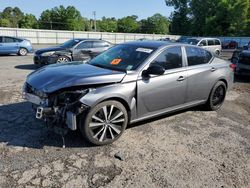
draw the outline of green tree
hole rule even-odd
[[[31,14],[25,14],[23,18],[21,19],[23,20],[20,20],[19,24],[21,28],[37,29],[38,27],[38,22],[35,16]]]
[[[102,20],[98,20],[97,23],[97,29],[102,32],[116,32],[117,30],[117,20],[113,17],[114,18],[109,18],[103,17]]]
[[[11,27],[10,21],[8,19],[0,18],[0,27]]]
[[[79,11],[73,6],[69,6],[66,8],[63,6],[59,6],[61,7],[56,7],[50,10],[45,10],[41,15],[39,21],[40,28],[49,29],[68,30],[76,30],[81,31],[85,30],[85,25],[86,20],[82,17]]]
[[[171,15],[170,19],[171,21],[170,28],[170,32],[174,34],[185,35],[189,35],[190,33],[191,20],[190,19],[190,1],[192,0],[165,0],[167,6],[173,6],[175,10]]]
[[[19,25],[18,25],[20,21],[23,17],[24,14],[23,13],[18,7],[13,7],[15,8],[10,7],[6,7],[1,14],[1,19],[4,19],[9,21],[9,27],[19,27]],[[6,21],[5,22],[6,24]]]
[[[118,32],[130,33],[134,33],[139,31],[139,23],[137,22],[138,16],[134,15],[130,16],[129,16],[119,19],[117,23]]]
[[[161,34],[165,34],[169,33],[169,23],[168,19],[160,14],[156,14],[151,17],[149,17],[145,20],[141,20],[141,32],[144,33],[150,33]]]
[[[168,7],[169,6],[173,6],[175,10],[172,14],[171,19],[171,32],[175,34],[189,35],[189,34],[201,36],[206,35],[236,36],[245,35],[249,34],[250,22],[250,0],[192,0],[165,0]]]

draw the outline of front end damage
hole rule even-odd
[[[80,102],[80,99],[89,92],[89,89],[83,88],[68,88],[49,94],[37,90],[27,83],[25,83],[23,90],[23,98],[32,103],[32,106],[35,111],[37,119],[44,120],[48,126],[52,128],[57,133],[62,135],[66,134],[68,129],[72,130],[76,130],[79,121],[80,115],[87,111],[88,108],[89,107]]]

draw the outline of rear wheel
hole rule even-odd
[[[66,56],[59,56],[57,59],[56,63],[63,63],[68,62],[71,60]]]
[[[85,139],[89,142],[96,145],[104,145],[112,143],[120,137],[126,128],[128,121],[128,116],[126,108],[119,102],[117,101],[106,101],[99,104],[92,108],[86,116],[81,119],[80,125],[80,129]]]
[[[20,48],[18,52],[18,55],[22,56],[26,56],[28,52],[27,49],[23,48]]]
[[[220,51],[218,50],[216,50],[215,53],[218,57],[220,55]]]
[[[218,110],[222,105],[225,99],[226,95],[226,84],[224,82],[220,81],[218,81],[213,88],[211,92],[207,102],[206,105],[207,109],[210,110]]]

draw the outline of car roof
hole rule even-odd
[[[198,40],[207,39],[213,39],[220,40],[218,38],[204,37],[192,37],[187,39],[194,39]]]
[[[123,43],[124,44],[130,45],[143,47],[146,48],[156,48],[156,49],[161,47],[164,46],[176,44],[176,45],[180,45],[181,44],[172,42],[164,41],[157,41],[154,40],[150,41],[134,41]]]
[[[91,38],[74,38],[71,40],[81,40],[79,41],[88,40],[101,41],[105,41],[101,39]]]

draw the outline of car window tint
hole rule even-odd
[[[11,37],[4,37],[4,42],[7,43],[12,43],[17,41],[13,38]]]
[[[106,42],[100,41],[95,41],[94,43],[93,41],[93,46],[94,48],[103,47],[107,47],[110,45]]]
[[[0,37],[0,43],[2,43],[2,37]]]
[[[83,49],[88,48],[92,48],[92,43],[94,42],[90,41],[86,41],[81,43],[77,46],[77,49]]]
[[[186,47],[187,58],[188,60],[188,65],[191,66],[197,65],[204,64],[208,63],[211,59],[212,58],[212,54],[209,52],[203,49],[199,48],[190,47]]]
[[[203,40],[199,43],[203,45],[201,46],[207,46],[207,44],[206,40]]]
[[[219,40],[215,40],[215,45],[221,45],[220,41]]]
[[[215,40],[208,40],[208,46],[211,46],[215,44],[214,41]]]
[[[171,47],[173,48],[169,48],[162,52],[153,62],[154,63],[156,63],[164,67],[166,71],[167,70],[177,68],[183,67],[182,66],[182,54],[181,47]]]

